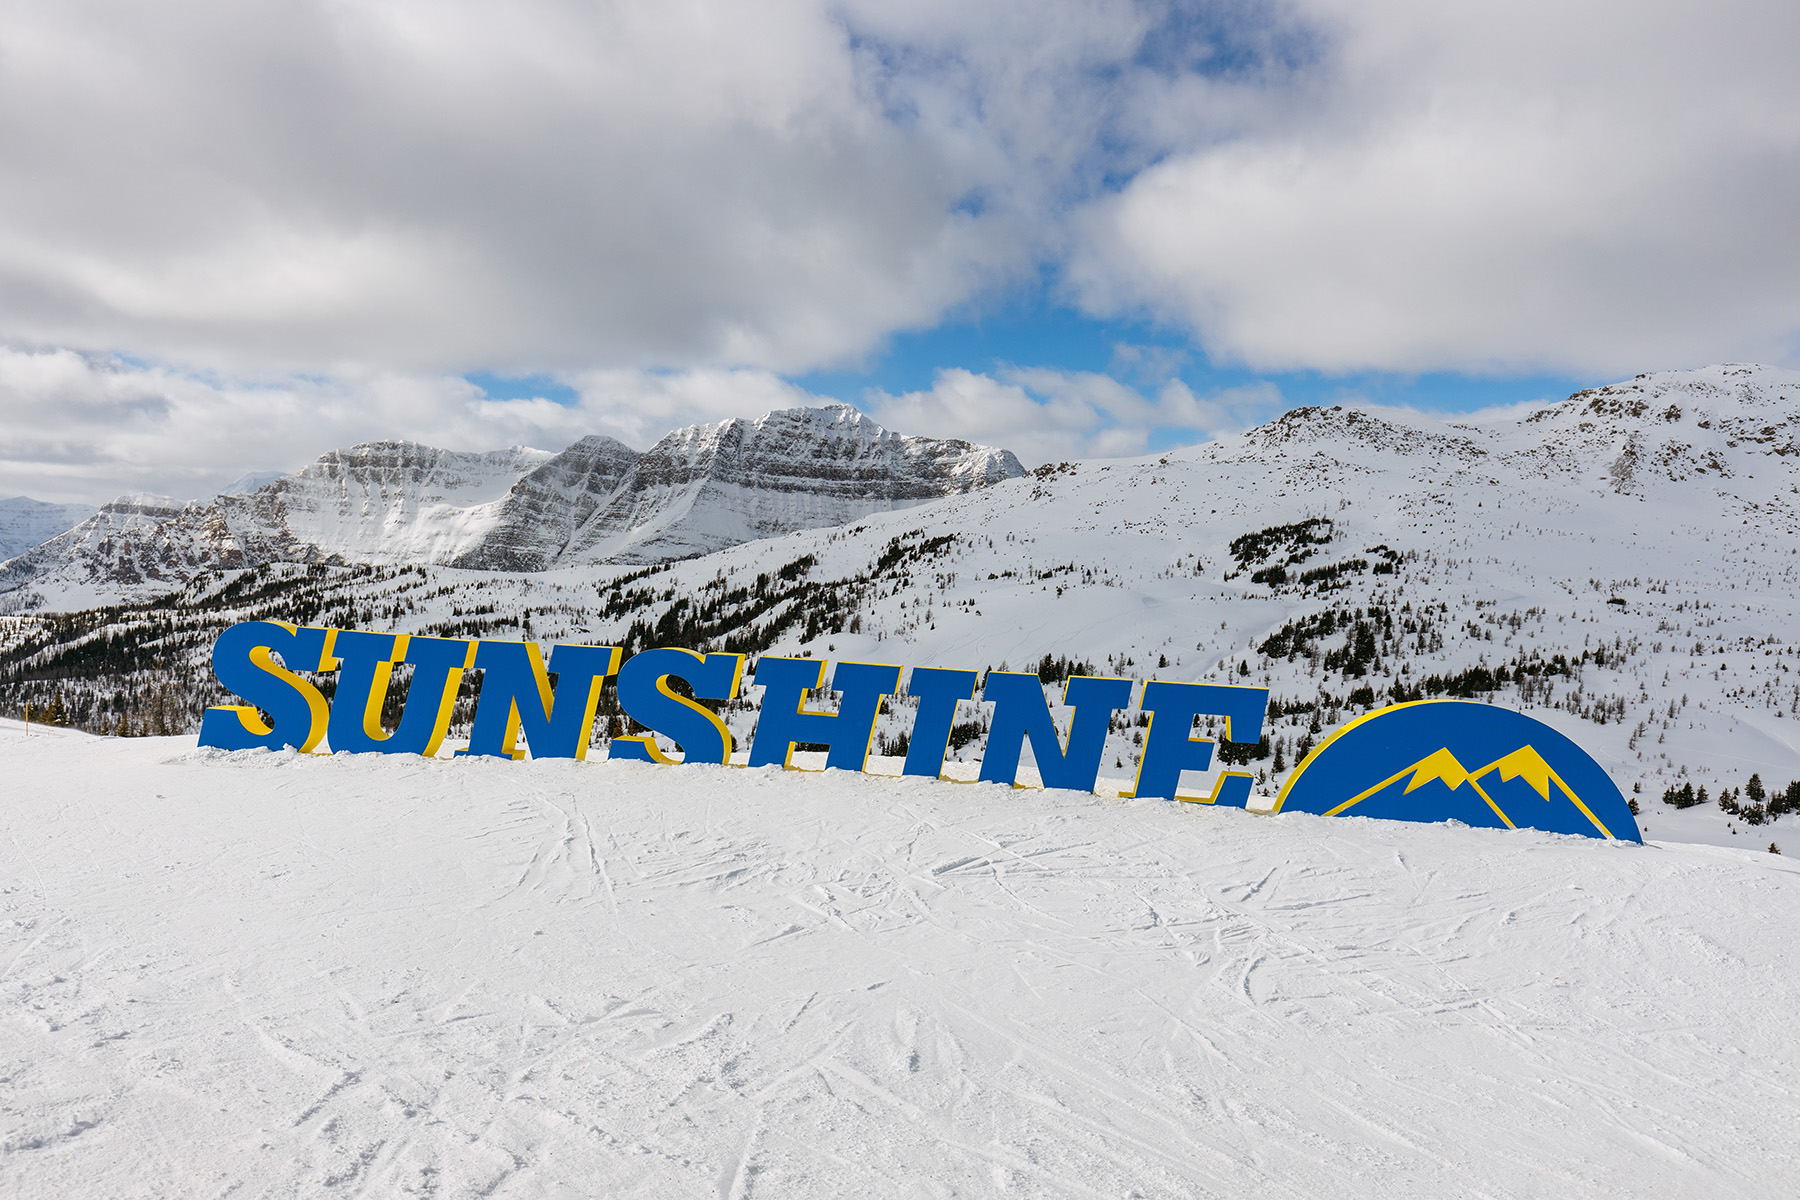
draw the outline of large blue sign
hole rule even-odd
[[[645,731],[610,739],[608,757],[664,764],[730,764],[733,734],[708,703],[737,699],[746,665],[743,655],[660,647],[625,658],[618,647],[479,641],[389,634],[254,621],[226,629],[214,644],[214,674],[246,704],[208,708],[199,745],[231,750],[259,748],[437,755],[464,673],[482,672],[468,747],[457,755],[586,759],[602,689],[611,681],[620,710]],[[1450,701],[1403,705],[1368,715],[1337,731],[1300,765],[1282,792],[1277,810],[1542,829],[1581,835],[1641,840],[1625,803],[1602,769],[1569,740],[1530,718],[1493,706]],[[1267,689],[1178,682],[1072,676],[1061,699],[1071,711],[1067,734],[1060,733],[1036,674],[989,671],[981,694],[992,710],[979,775],[982,781],[1012,784],[1028,743],[1044,786],[1090,791],[1096,786],[1112,714],[1133,702],[1149,719],[1133,791],[1125,794],[1245,809],[1254,780],[1244,771],[1220,771],[1208,795],[1180,791],[1183,773],[1210,771],[1217,741],[1193,735],[1197,717],[1221,719],[1225,742],[1258,743],[1268,704]],[[827,685],[826,661],[764,655],[755,674],[764,694],[746,765],[792,767],[796,745],[823,745],[828,768],[864,771],[881,705],[902,688],[916,703],[902,774],[940,779],[958,705],[974,698],[975,671],[839,661],[828,685],[841,696],[835,712],[807,709],[808,696]],[[400,663],[413,669],[396,729],[382,726],[390,677]],[[337,677],[330,703],[307,674]]]

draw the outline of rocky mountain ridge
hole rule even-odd
[[[642,454],[608,437],[588,436],[558,454],[522,447],[484,453],[452,452],[403,441],[374,442],[327,453],[307,467],[250,491],[190,504],[127,497],[111,503],[80,524],[0,565],[0,608],[81,607],[166,594],[200,573],[284,562],[447,564],[480,569],[528,571],[602,562],[646,563],[708,552],[743,541],[831,525],[977,488],[1024,474],[1011,452],[963,442],[896,435],[847,405],[795,409],[676,430]]]

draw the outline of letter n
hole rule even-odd
[[[980,781],[1015,783],[1024,742],[1029,738],[1043,786],[1092,792],[1097,778],[1111,712],[1129,705],[1133,684],[1126,678],[1071,677],[1065,689],[1064,703],[1074,709],[1066,749],[1059,739],[1039,679],[1035,674],[989,671],[982,697],[995,705],[979,776]]]
[[[621,654],[619,647],[553,645],[547,673],[539,644],[531,642],[480,641],[473,664],[484,671],[468,748],[457,755],[523,758],[525,751],[516,744],[519,733],[523,732],[533,758],[586,758],[599,692],[606,679],[617,671]],[[547,674],[552,672],[559,676],[553,689]]]

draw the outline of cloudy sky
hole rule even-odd
[[[1287,0],[1283,2],[724,0],[265,0],[0,0],[0,493],[93,503],[127,490],[201,496],[246,470],[295,468],[329,446],[400,436],[464,449],[523,443],[554,449],[596,430],[642,447],[673,426],[828,398],[848,400],[900,430],[1008,444],[1027,460],[1139,453],[1237,428],[1297,403],[1358,397],[1455,411],[1543,397],[1639,372],[1728,361],[1800,362],[1800,7],[1784,0],[1448,5],[1436,0]]]

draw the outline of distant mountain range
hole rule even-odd
[[[64,505],[48,503],[20,496],[0,501],[0,562],[7,560],[67,530],[94,514],[96,510],[92,505]]]
[[[674,431],[642,454],[611,438],[591,435],[557,454],[521,447],[485,453],[447,451],[405,441],[374,442],[328,453],[300,471],[261,483],[253,476],[208,502],[185,504],[154,496],[128,496],[60,523],[48,518],[0,569],[0,608],[75,607],[167,594],[204,570],[246,568],[270,562],[428,564],[527,572],[602,562],[650,563],[712,552],[741,542],[839,523],[980,488],[1025,473],[1007,450],[893,433],[848,405],[785,410]]]

